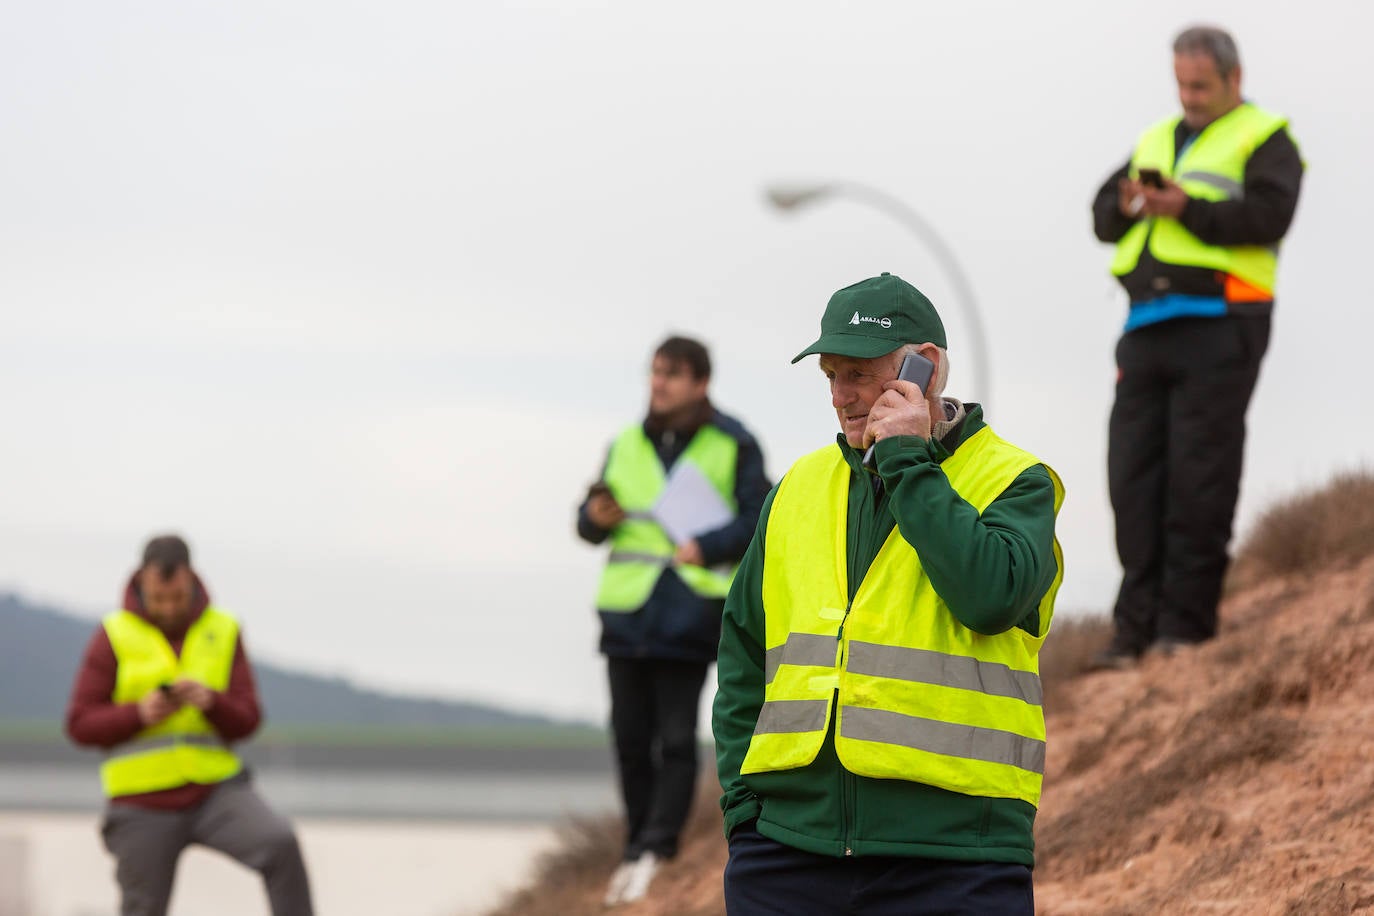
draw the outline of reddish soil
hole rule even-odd
[[[1045,916],[1166,913],[1300,916],[1374,910],[1374,559],[1353,569],[1262,583],[1228,599],[1223,606],[1223,631],[1215,641],[1170,658],[1147,658],[1136,671],[1082,676],[1067,708],[1050,715],[1046,789],[1038,825],[1037,910]]]

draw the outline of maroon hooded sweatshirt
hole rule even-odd
[[[127,741],[143,729],[136,703],[116,703],[112,701],[116,680],[117,660],[103,625],[97,627],[88,644],[74,684],[66,715],[66,733],[76,744],[110,749]],[[227,691],[216,692],[214,702],[204,715],[226,744],[244,739],[259,727],[261,716],[254,677],[240,637],[237,641]],[[112,803],[176,811],[191,807],[204,800],[215,786],[192,783],[171,789],[116,797]],[[173,632],[159,626],[179,657],[187,631],[209,605],[209,595],[197,575],[192,601],[192,612],[184,626]],[[152,623],[145,611],[133,576],[125,589],[123,608]]]

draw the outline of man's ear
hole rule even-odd
[[[932,362],[934,366],[931,376],[931,385],[927,385],[927,398],[930,394],[929,388],[941,378],[944,355],[938,346],[932,343],[923,344],[918,350],[918,353]]]

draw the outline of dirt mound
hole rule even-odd
[[[1276,579],[1230,596],[1223,608],[1224,629],[1217,641],[1167,657],[1147,657],[1137,670],[1090,675],[1078,680],[1064,709],[1050,711],[1046,790],[1038,823],[1037,901],[1041,914],[1344,914],[1374,909],[1374,625],[1374,560],[1354,568],[1307,578]]]
[[[1222,607],[1223,632],[1211,643],[1165,657],[1147,657],[1136,670],[1084,675],[1047,683],[1048,750],[1046,788],[1037,827],[1036,907],[1042,916],[1142,916],[1150,914],[1229,916],[1319,916],[1374,911],[1374,562],[1373,557],[1357,566],[1316,574],[1299,572],[1233,590]],[[568,847],[546,861],[543,881],[510,901],[500,914],[529,916],[613,912],[620,916],[690,916],[723,913],[721,877],[726,857],[713,785],[706,788],[680,856],[664,868],[645,902],[606,911],[599,902],[615,858],[618,827],[613,817],[570,827]],[[1085,654],[1091,631],[1070,626],[1063,631],[1075,657]]]

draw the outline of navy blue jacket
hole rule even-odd
[[[664,570],[645,604],[635,612],[600,612],[602,624],[600,651],[607,656],[633,658],[655,658],[710,662],[716,658],[724,599],[706,599],[694,593],[669,566]],[[706,565],[735,564],[742,558],[750,542],[771,483],[765,475],[762,452],[755,438],[734,418],[709,407],[707,422],[738,442],[734,494],[738,515],[725,526],[696,537]],[[658,428],[648,419],[643,427],[667,474],[701,426],[678,430]],[[577,530],[580,537],[593,544],[601,544],[611,533],[590,521],[585,500],[578,510]]]

